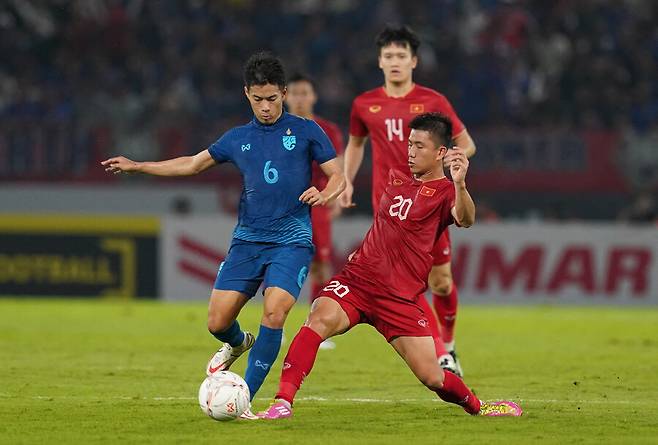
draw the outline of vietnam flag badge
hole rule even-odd
[[[420,195],[422,196],[431,197],[435,195],[436,189],[431,188],[423,185],[420,190]]]

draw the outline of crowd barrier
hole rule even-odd
[[[27,215],[2,215],[0,219],[0,295],[72,296],[159,297],[168,300],[203,300],[208,298],[220,263],[226,255],[236,219],[226,216],[172,216],[162,217]],[[658,230],[654,227],[641,227],[612,224],[572,223],[563,224],[525,223],[477,224],[469,229],[451,227],[453,272],[463,303],[557,304],[603,304],[658,305]],[[349,253],[357,248],[370,225],[369,218],[342,218],[334,223],[334,270],[341,267]]]

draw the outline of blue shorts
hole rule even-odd
[[[220,264],[218,273],[213,289],[238,291],[244,294],[249,298],[253,297],[262,283],[264,289],[271,287],[278,287],[284,289],[297,299],[308,274],[308,268],[314,253],[313,246],[293,245],[285,245],[266,243],[258,243],[234,239],[224,262]]]

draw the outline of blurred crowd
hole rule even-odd
[[[639,0],[419,0],[415,1],[371,0],[220,0],[5,0],[0,7],[0,179],[82,177],[102,176],[95,162],[118,149],[135,158],[162,158],[197,152],[215,139],[222,131],[251,117],[242,93],[241,65],[252,51],[268,48],[280,55],[290,71],[302,69],[316,78],[320,94],[319,113],[347,128],[350,105],[355,95],[382,83],[373,36],[387,23],[408,23],[423,37],[416,80],[446,94],[472,133],[494,127],[558,129],[614,129],[636,143],[627,155],[644,160],[642,175],[658,175],[654,141],[658,134],[658,2]]]

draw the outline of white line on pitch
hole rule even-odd
[[[441,400],[433,398],[423,399],[388,399],[366,398],[330,398],[315,396],[306,396],[295,399],[298,401],[304,401],[350,403],[420,403],[427,402],[432,403],[441,402]],[[581,404],[652,404],[656,402],[645,400],[606,400],[602,399],[596,400],[570,400],[548,399],[522,399],[511,398],[520,402],[557,404],[558,403]],[[167,397],[161,396],[152,397],[132,396],[110,396],[105,399],[114,400],[139,400],[168,401],[187,401],[196,400],[196,397],[175,397],[171,396]],[[99,398],[83,396],[31,396],[30,399],[45,400],[65,399],[86,400],[99,400]],[[18,398],[18,395],[0,394],[0,398]],[[272,398],[257,398],[256,401],[268,401]]]
[[[323,402],[343,402],[366,403],[400,403],[437,402],[442,402],[441,400],[432,398],[433,399],[384,399],[362,398],[348,398],[336,399],[312,396],[296,398],[296,400],[314,401]],[[609,400],[569,400],[547,399],[522,399],[510,398],[513,400],[517,400],[521,402],[538,403],[571,403],[594,404],[643,404],[656,403],[651,401]],[[483,401],[506,399],[503,397],[499,399],[495,399],[487,398]],[[256,400],[272,400],[270,399],[259,399]]]

